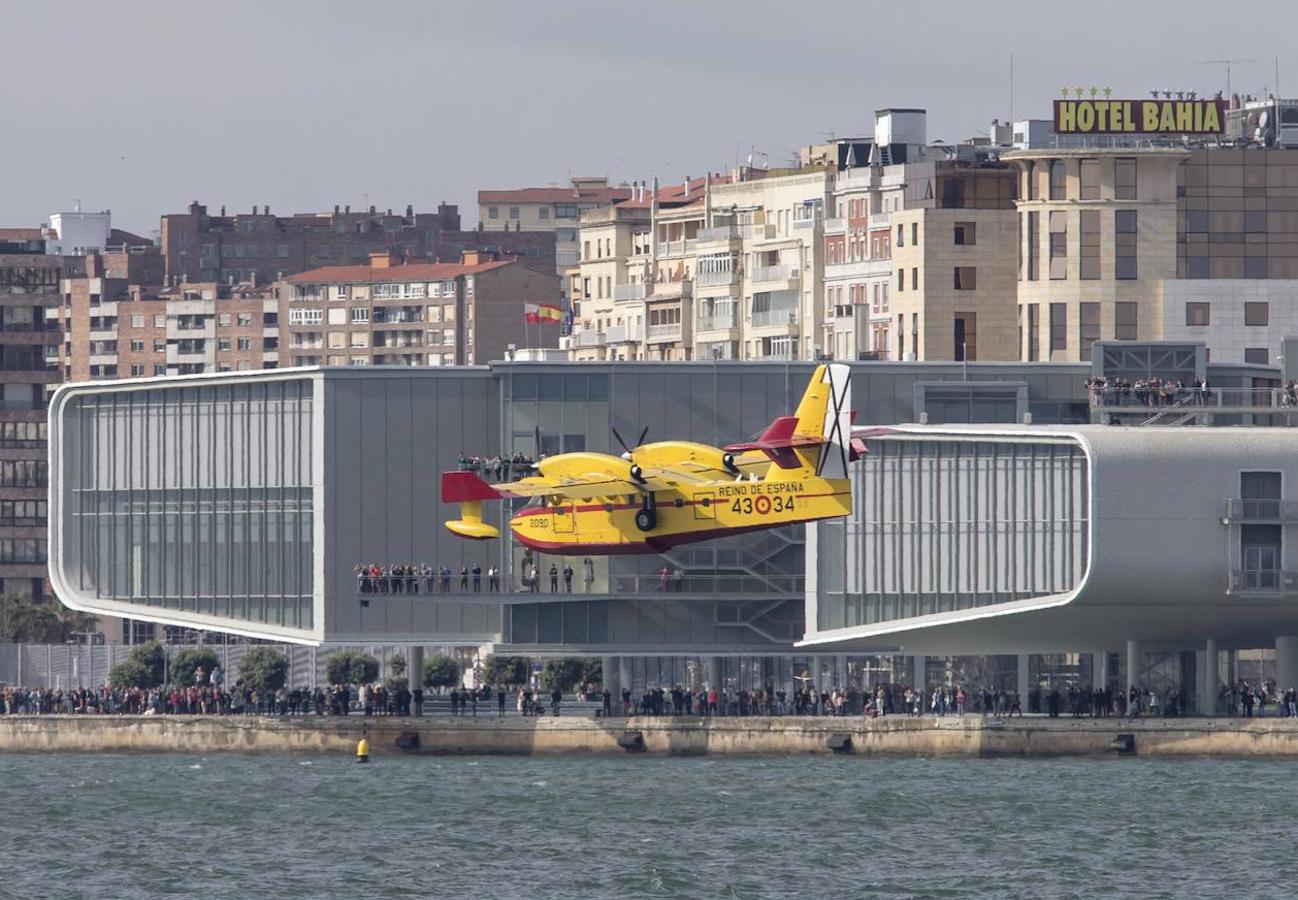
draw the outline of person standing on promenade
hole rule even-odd
[[[552,715],[557,718],[560,714],[560,707],[562,698],[562,694],[558,686],[556,684],[551,693],[551,703]]]

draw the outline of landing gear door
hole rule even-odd
[[[552,507],[552,526],[554,534],[575,534],[575,517],[574,506],[570,504]]]
[[[716,506],[717,500],[715,492],[709,491],[704,491],[695,494],[693,506],[695,520],[716,520]]]

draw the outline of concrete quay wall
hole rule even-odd
[[[357,741],[366,733],[374,756],[405,753],[468,754],[627,753],[618,739],[639,734],[644,752],[656,754],[830,754],[831,739],[849,736],[853,755],[970,757],[1115,755],[1114,740],[1129,733],[1135,755],[1167,756],[1298,757],[1298,720],[1181,719],[1163,720],[1028,719],[999,722],[976,717],[936,719],[717,718],[713,719],[657,718],[606,719],[571,718],[370,718],[150,716],[0,716],[0,752],[354,753]]]

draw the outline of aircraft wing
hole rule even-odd
[[[659,482],[671,488],[704,486],[710,484],[727,484],[735,482],[741,475],[764,474],[770,466],[769,460],[762,454],[744,454],[735,458],[734,463],[738,473],[693,460],[684,460],[668,465],[646,468],[643,474],[649,483]],[[663,489],[655,486],[655,490]]]
[[[531,476],[514,482],[488,483],[473,472],[447,472],[442,475],[442,502],[453,502],[542,497],[560,497],[570,499],[586,499],[632,493],[641,493],[648,489],[656,490],[661,489],[651,483],[646,485],[600,473],[559,477]]]

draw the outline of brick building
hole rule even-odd
[[[271,214],[269,208],[254,207],[251,213],[209,215],[206,206],[194,201],[184,213],[161,216],[161,241],[166,283],[173,285],[186,281],[265,285],[296,273],[327,265],[364,264],[372,252],[393,252],[407,258],[458,259],[463,250],[485,249],[541,261],[554,259],[554,235],[546,232],[496,232],[461,231],[458,210],[454,205],[440,204],[436,213],[416,213],[409,205],[403,214],[385,211],[352,212],[350,207],[335,207],[332,213],[309,213],[280,216]]]
[[[525,306],[529,303],[559,304],[559,277],[512,258],[482,251],[465,251],[458,263],[403,263],[395,253],[375,253],[367,265],[324,267],[293,275],[279,285],[279,321],[284,332],[279,351],[281,365],[477,365],[504,358],[509,345],[557,347],[558,327],[525,324]]]

